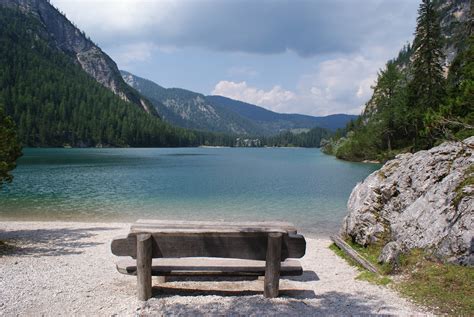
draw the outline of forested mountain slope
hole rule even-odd
[[[24,146],[165,146],[184,146],[206,144],[226,144],[233,142],[232,138],[219,135],[201,134],[174,127],[161,121],[158,117],[151,115],[139,107],[121,98],[85,72],[79,64],[74,62],[74,58],[52,46],[45,25],[33,15],[21,10],[0,6],[0,105],[16,122],[20,139]]]
[[[473,3],[468,0],[452,0],[444,1],[423,0],[420,6],[414,42],[404,47],[396,58],[388,62],[379,73],[372,97],[367,103],[363,114],[356,120],[348,124],[345,130],[326,144],[325,151],[347,160],[386,160],[402,152],[413,152],[429,148],[446,140],[462,140],[474,134],[474,50]]]
[[[0,0],[0,8],[9,8],[14,9],[33,19],[37,20],[38,24],[32,31],[36,37],[41,38],[50,48],[54,48],[70,56],[71,60],[78,65],[98,82],[112,91],[122,99],[133,103],[147,112],[157,115],[150,103],[133,89],[124,83],[119,71],[115,62],[96,45],[81,31],[75,26],[61,13],[46,0]]]

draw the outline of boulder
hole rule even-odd
[[[381,263],[389,263],[393,264],[398,262],[400,254],[401,254],[401,248],[399,244],[395,241],[390,241],[392,242],[387,243],[382,250],[381,253],[378,258],[378,262]]]
[[[398,250],[405,252],[414,248],[424,249],[443,260],[461,264],[474,265],[473,251],[474,245],[474,185],[472,181],[474,174],[474,136],[461,142],[447,142],[429,150],[413,153],[401,154],[370,175],[353,189],[348,202],[348,214],[344,219],[340,234],[362,245],[396,242]],[[391,244],[383,250],[380,260],[391,262],[395,244]]]

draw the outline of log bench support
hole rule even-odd
[[[152,258],[152,245],[153,239],[151,234],[139,234],[137,237],[137,287],[138,299],[142,301],[146,301],[151,297],[152,293],[152,280],[151,276]]]
[[[264,296],[267,298],[273,298],[278,297],[279,289],[279,283],[281,264],[282,235],[282,233],[268,233],[268,242],[266,258],[265,274],[264,283]]]

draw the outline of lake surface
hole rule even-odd
[[[69,220],[92,221],[131,221],[142,218],[202,220],[245,221],[283,220],[293,222],[304,232],[313,236],[327,235],[337,230],[346,212],[346,203],[352,189],[356,184],[380,166],[376,165],[344,162],[322,153],[317,149],[281,148],[161,148],[157,149],[26,149],[14,173],[15,178],[13,183],[0,191],[0,220]]]

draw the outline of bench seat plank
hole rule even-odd
[[[207,257],[228,258],[235,258],[257,260],[266,260],[267,241],[268,233],[257,232],[253,233],[230,233],[226,231],[221,233],[211,232],[201,233],[165,232],[161,231],[157,232],[151,230],[149,231],[143,231],[151,234],[153,238],[153,258]],[[305,254],[306,244],[304,237],[298,234],[284,234],[283,239],[281,255],[281,259],[292,258],[300,258]],[[136,258],[137,243],[136,240],[137,233],[131,233],[127,236],[118,237],[114,238],[111,244],[111,249],[113,254],[119,256],[129,256]]]
[[[190,232],[190,230],[194,232],[220,232],[224,231],[229,232],[231,231],[236,232],[279,232],[296,233],[297,231],[296,227],[292,224],[288,222],[244,222],[202,221],[176,221],[164,220],[140,219],[131,226],[131,232],[141,232],[151,230],[157,232],[161,229],[168,231],[173,230],[174,232],[183,230],[183,232]]]
[[[234,259],[208,258],[159,258],[152,260],[152,276],[206,276],[210,275],[225,276],[265,276],[265,261]],[[295,276],[302,275],[303,271],[301,264],[298,260],[291,259],[281,262],[281,271],[280,275],[285,276]],[[130,275],[136,275],[137,268],[135,259],[130,258],[121,258],[116,262],[117,269],[120,273]]]

